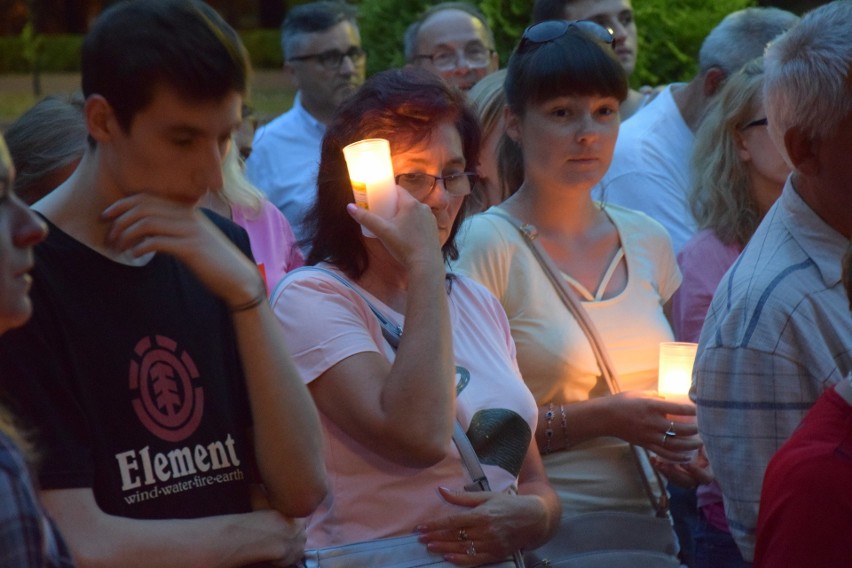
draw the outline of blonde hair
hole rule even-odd
[[[217,191],[218,196],[230,206],[236,206],[246,208],[255,216],[260,213],[265,195],[249,181],[244,172],[242,161],[239,155],[236,143],[233,139],[223,162],[223,187]]]
[[[30,441],[16,425],[16,422],[10,412],[0,404],[0,431],[8,437],[15,445],[21,453],[27,463],[31,464],[35,461],[36,457],[33,447]]]
[[[487,137],[494,129],[502,115],[505,102],[505,97],[503,86],[507,70],[501,69],[486,76],[476,83],[470,90],[468,94],[468,101],[473,108],[480,122],[483,138]]]
[[[468,93],[468,101],[475,113],[480,123],[483,141],[492,135],[500,122],[506,102],[505,92],[503,88],[507,70],[503,68],[486,76],[475,84]],[[502,146],[509,140],[504,131],[497,146],[498,179],[496,180],[500,188],[500,200],[503,201],[516,191],[520,183],[511,188],[509,177],[518,177],[509,175],[504,166],[505,162],[502,158]],[[472,211],[479,211],[485,208],[486,197],[481,186],[477,186],[470,197]]]
[[[762,57],[745,64],[742,69],[727,80],[715,102],[702,121],[697,133],[692,159],[694,179],[689,205],[700,229],[712,229],[723,243],[729,244],[736,243],[743,245],[750,239],[761,219],[757,204],[752,194],[752,186],[748,166],[740,157],[737,144],[737,135],[754,116],[762,101],[763,67]]]

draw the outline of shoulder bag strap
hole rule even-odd
[[[495,214],[505,219],[518,230],[560,298],[586,335],[593,351],[602,375],[612,395],[621,391],[615,371],[605,346],[593,322],[573,291],[567,285],[550,256],[536,239],[538,235],[535,226],[522,223],[502,208],[493,206],[486,214]],[[651,466],[647,450],[630,444],[636,465],[646,493],[658,517],[668,516],[668,499],[664,481],[658,471]],[[647,462],[654,474],[660,490],[659,500],[655,495],[646,474],[643,462]]]

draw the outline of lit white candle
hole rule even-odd
[[[355,201],[358,206],[368,210],[384,218],[390,218],[395,214],[397,206],[396,186],[391,158],[389,142],[384,139],[375,138],[362,140],[346,146],[343,150],[349,173]],[[376,237],[371,232],[362,226],[362,233],[369,237]]]
[[[697,343],[675,342],[660,342],[659,361],[658,388],[659,394],[669,400],[676,402],[689,402],[688,394],[692,381],[692,373],[697,347]]]
[[[658,391],[667,401],[693,405],[688,395],[692,381],[692,372],[697,349],[697,343],[675,342],[660,342],[658,381]],[[671,421],[671,430],[678,431],[676,424],[687,424],[694,425],[696,421],[696,416],[690,415],[668,414],[667,418]],[[697,449],[685,453],[689,461],[694,461],[697,456]]]

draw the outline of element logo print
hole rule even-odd
[[[191,384],[200,376],[191,357],[184,351],[178,351],[176,342],[164,336],[144,337],[134,348],[135,358],[130,362],[129,383],[131,391],[136,391],[138,395],[131,403],[140,421],[153,435],[170,442],[176,442],[186,439],[198,428],[203,412],[203,388]]]

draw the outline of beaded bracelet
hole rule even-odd
[[[546,425],[544,433],[545,437],[545,445],[542,451],[544,455],[550,454],[552,450],[551,444],[553,436],[552,422],[554,417],[554,411],[553,404],[550,402],[548,409],[545,413],[545,417]]]

